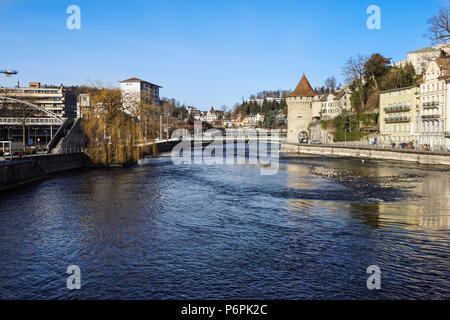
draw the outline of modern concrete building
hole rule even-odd
[[[66,90],[62,85],[59,87],[41,87],[40,82],[31,82],[28,88],[0,88],[0,140],[13,141],[22,141],[23,137],[23,125],[25,121],[25,140],[28,145],[42,145],[48,143],[66,118],[75,118],[77,115],[77,100],[76,95]]]
[[[417,146],[416,133],[416,111],[418,106],[419,90],[417,86],[412,86],[380,92],[380,111],[379,118],[380,130],[379,143],[387,145],[394,143],[396,144],[407,143],[413,143]]]
[[[131,78],[126,80],[120,81],[122,96],[123,101],[126,112],[132,114],[134,109],[139,105],[143,103],[151,105],[153,101],[156,105],[160,105],[161,101],[159,95],[159,89],[163,87],[152,83],[136,78]]]
[[[293,92],[287,96],[286,100],[288,107],[288,131],[287,138],[289,142],[298,143],[301,139],[309,140],[309,136],[308,127],[313,119],[313,103],[318,95],[311,86],[305,75],[304,74]]]
[[[62,85],[59,87],[41,87],[40,82],[30,82],[28,88],[0,88],[0,96],[4,96],[15,99],[29,102],[45,109],[55,114],[60,117],[67,118],[75,118],[77,111],[77,104],[76,95],[66,90]],[[0,99],[0,108],[11,103],[11,101]],[[35,116],[45,116],[36,109],[35,108]]]

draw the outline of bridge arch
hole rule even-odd
[[[62,124],[64,122],[64,118],[63,118],[48,110],[42,107],[35,104],[29,102],[5,96],[0,96],[0,99],[3,99],[15,102],[24,104],[43,112],[48,115],[52,118],[59,120]]]

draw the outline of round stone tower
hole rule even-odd
[[[309,140],[308,126],[312,121],[312,106],[313,100],[317,93],[311,86],[304,73],[296,88],[292,93],[287,96],[286,100],[288,107],[288,142],[297,143],[301,140]]]

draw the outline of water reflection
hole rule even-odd
[[[350,217],[361,221],[373,227],[377,228],[393,224],[402,225],[409,228],[416,228],[449,229],[450,201],[449,197],[450,187],[450,174],[447,168],[436,168],[425,166],[418,166],[411,164],[401,164],[370,161],[363,164],[360,160],[348,159],[334,159],[325,161],[321,158],[304,157],[297,159],[291,159],[283,168],[287,171],[286,183],[290,188],[299,189],[315,189],[319,184],[324,195],[333,195],[338,192],[342,201],[349,201],[349,203],[340,206],[335,203],[329,204],[325,196],[316,205],[321,213],[327,214],[331,213],[347,212]],[[392,197],[386,201],[377,200],[380,194],[375,193],[365,198],[366,202],[362,202],[357,195],[363,188],[350,188],[335,177],[330,178],[312,175],[310,171],[312,167],[334,168],[333,170],[349,172],[360,180],[371,179],[370,181],[373,185],[377,184],[381,191],[385,190]],[[304,199],[293,199],[287,202],[288,211],[305,212]],[[403,191],[403,197],[398,197],[395,191]],[[310,202],[307,206],[313,206]]]

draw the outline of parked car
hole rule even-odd
[[[308,142],[308,140],[306,139],[299,139],[299,143],[302,144],[307,144]]]
[[[311,143],[311,144],[316,145],[321,145],[322,143],[318,140],[313,140]]]

